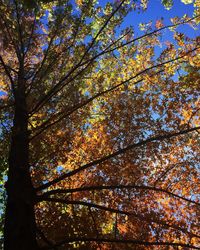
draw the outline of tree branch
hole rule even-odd
[[[61,115],[61,117],[58,117],[57,120],[54,121],[50,123],[49,122],[53,118],[50,118],[41,125],[40,126],[39,128],[35,128],[40,130],[28,140],[32,140],[42,133],[47,129],[53,126],[61,121],[65,118],[69,116],[79,109],[82,108],[93,101],[95,99],[113,90],[111,89],[107,89],[109,90],[103,91],[90,98],[84,102],[76,105],[73,107],[72,107],[70,111],[66,112],[60,112],[57,114],[54,115],[57,116]],[[140,83],[143,79],[140,80],[134,83],[135,84]],[[115,88],[119,87],[120,86],[115,86]],[[127,80],[125,83],[128,82]],[[124,84],[123,82],[122,84]],[[121,87],[121,84],[120,85]]]
[[[68,205],[76,205],[85,206],[90,208],[94,208],[113,213],[115,213],[123,215],[132,216],[137,218],[141,220],[141,221],[145,221],[149,223],[155,223],[161,225],[165,227],[172,228],[183,232],[190,235],[190,236],[200,238],[200,236],[195,234],[195,233],[190,232],[183,228],[175,225],[173,225],[164,221],[159,220],[155,218],[148,218],[142,215],[136,213],[125,211],[118,209],[108,207],[101,205],[95,204],[90,202],[80,201],[65,200],[60,198],[48,198],[48,197],[42,200],[43,201],[52,202],[65,204]]]
[[[57,89],[74,71],[80,67],[88,63],[86,62],[85,61],[83,65],[82,62],[87,54],[88,54],[89,50],[92,48],[95,43],[97,39],[101,33],[105,28],[109,22],[116,13],[121,7],[125,1],[126,0],[122,0],[118,7],[113,11],[109,17],[105,22],[102,27],[101,27],[96,35],[93,39],[92,41],[81,58],[77,65],[70,70],[68,74],[64,77],[48,92],[39,102],[34,108],[32,111],[32,114],[36,112],[37,110],[41,108],[41,104],[43,107],[43,103],[49,100],[55,93],[56,90],[56,93],[61,89],[57,90]],[[92,60],[92,61],[96,58],[95,56]],[[90,61],[89,64],[90,66],[91,60],[88,61]],[[85,71],[85,68],[84,69]],[[79,73],[78,74],[79,76]]]
[[[107,186],[92,186],[69,189],[57,189],[49,191],[45,193],[40,196],[40,199],[42,199],[42,197],[46,197],[57,194],[67,194],[76,192],[95,191],[107,190],[124,189],[134,189],[145,190],[149,190],[157,192],[162,192],[169,195],[179,199],[181,199],[187,202],[192,203],[198,206],[200,206],[200,203],[173,193],[167,190],[165,190],[161,188],[159,188],[148,186],[142,185],[144,186],[138,185],[109,185]]]
[[[34,19],[32,26],[30,35],[28,39],[28,41],[24,55],[25,58],[30,48],[32,37],[33,39],[34,32],[36,25],[36,16],[35,14]]]
[[[23,36],[21,27],[20,22],[20,15],[17,1],[15,0],[14,1],[16,11],[16,15],[18,30],[19,39],[21,47],[20,52],[18,56],[19,56],[19,61],[24,60],[24,47]],[[22,58],[21,56],[22,54]]]
[[[58,248],[49,240],[48,240],[44,233],[38,228],[36,228],[37,233],[38,233],[43,241],[52,249],[56,250]]]
[[[94,100],[101,96],[110,92],[116,89],[134,79],[152,69],[163,66],[164,65],[180,59],[184,57],[188,54],[196,50],[200,47],[198,47],[194,49],[187,52],[183,55],[167,61],[154,65],[141,71],[135,75],[125,80],[109,89],[106,90],[99,93],[98,93],[84,102],[76,105],[69,111],[68,112],[63,114],[63,111],[53,116],[59,116],[61,113],[61,117],[60,117],[55,121],[51,122],[53,123],[48,124],[49,122],[52,118],[50,118],[37,128],[35,129],[41,129],[41,130],[30,138],[30,142],[32,140],[43,132],[47,129],[61,121],[61,120],[74,113],[74,112],[90,103]],[[144,80],[142,79],[141,79],[134,83],[135,84],[136,84]],[[162,70],[159,71],[154,74],[155,75],[160,73],[164,71]]]
[[[43,67],[47,59],[48,54],[53,43],[54,39],[56,36],[56,32],[55,32],[52,37],[51,37],[46,50],[42,61],[41,62],[41,63],[38,69],[35,73],[32,80],[30,85],[32,85],[36,78],[39,73]]]
[[[8,34],[10,41],[12,41],[12,44],[15,50],[15,52],[17,56],[17,58],[19,53],[18,48],[13,39],[14,35],[10,33],[9,27],[5,19],[4,20],[4,15],[1,15],[1,12],[0,14],[0,19],[1,17],[0,21],[3,20],[3,23],[2,23],[4,26],[6,30],[6,33],[4,34]]]
[[[59,242],[54,246],[61,246],[68,243],[73,242],[95,242],[110,243],[114,243],[129,244],[147,246],[166,246],[171,247],[169,246],[176,247],[180,247],[194,249],[200,249],[200,247],[195,246],[190,244],[185,244],[180,242],[178,243],[170,242],[158,241],[154,242],[138,240],[126,239],[115,239],[101,238],[83,237],[72,237]],[[50,248],[41,248],[44,249],[52,249]]]
[[[65,86],[75,79],[78,76],[86,69],[89,67],[94,60],[103,55],[114,51],[118,49],[128,45],[136,41],[141,39],[159,32],[165,29],[175,27],[179,25],[187,23],[192,20],[200,16],[195,16],[187,21],[178,23],[176,24],[166,26],[148,33],[134,39],[125,43],[114,48],[110,48],[119,41],[118,40],[118,39],[112,43],[104,50],[98,54],[82,63],[84,56],[85,58],[85,53],[81,59],[78,63],[78,64],[73,67],[66,76],[61,79],[47,94],[43,97],[33,109],[31,112],[31,114],[33,114],[45,104],[48,100]],[[80,71],[66,83],[62,86],[60,87],[61,84],[73,73],[80,67],[85,66],[83,65],[87,64],[85,68]]]
[[[193,118],[200,110],[200,108],[197,109],[197,110],[192,113],[189,119],[187,124],[188,126],[189,128],[190,126],[190,124]]]
[[[0,61],[2,65],[4,68],[5,72],[8,77],[10,81],[12,90],[15,97],[15,89],[14,82],[10,73],[7,66],[4,61],[1,55],[0,56]]]
[[[105,156],[101,158],[84,165],[70,172],[68,172],[55,179],[44,184],[36,188],[36,191],[40,191],[49,187],[61,181],[78,173],[95,165],[101,164],[107,160],[111,159],[132,149],[142,146],[155,141],[161,141],[172,138],[178,136],[186,134],[191,132],[196,131],[200,129],[200,126],[199,126],[197,127],[196,127],[184,130],[178,132],[170,133],[149,138],[145,140],[143,140],[137,143],[132,144],[115,152]]]

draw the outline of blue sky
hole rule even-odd
[[[148,7],[146,11],[142,13],[139,13],[136,11],[131,12],[125,19],[123,23],[123,27],[125,27],[131,25],[135,28],[139,23],[143,22],[147,22],[151,20],[155,22],[157,19],[164,18],[164,24],[170,24],[170,18],[177,16],[181,17],[185,14],[192,17],[194,9],[193,4],[187,4],[187,5],[181,2],[181,0],[174,0],[173,3],[174,1],[173,7],[169,10],[166,9],[161,2],[161,0],[149,0],[149,2]],[[192,36],[196,36],[200,32],[198,31],[192,30],[189,26],[185,26],[183,30]],[[99,0],[99,5],[105,5],[108,1],[109,0]],[[117,0],[113,0],[111,1],[115,1]]]
[[[161,0],[149,0],[149,4],[147,9],[144,13],[139,13],[135,11],[131,13],[126,17],[123,25],[125,26],[132,25],[135,29],[139,23],[144,22],[148,22],[151,20],[155,23],[156,19],[164,18],[164,21],[163,21],[165,25],[171,24],[170,19],[176,16],[182,17],[185,14],[192,17],[194,9],[193,4],[188,4],[186,5],[179,0],[174,0],[174,4],[172,8],[169,10],[165,9],[165,7],[161,4]],[[188,35],[192,36],[192,37],[197,35],[197,32],[199,35],[199,31],[194,30],[189,27],[188,25],[184,25],[184,29],[182,25],[181,31],[182,28],[182,31],[187,32]],[[138,28],[137,30],[136,28],[136,32],[139,32]],[[98,2],[101,3],[101,1]]]

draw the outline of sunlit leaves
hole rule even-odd
[[[1,64],[0,98],[2,104],[14,104],[14,95],[8,72],[14,80],[14,90],[18,85],[18,71],[23,67],[27,108],[29,114],[30,166],[31,176],[35,187],[40,187],[44,184],[67,173],[72,174],[37,194],[42,195],[47,191],[59,190],[50,197],[62,199],[66,202],[57,201],[50,203],[42,201],[35,205],[37,224],[54,243],[70,237],[106,237],[124,239],[132,238],[153,241],[160,240],[198,244],[195,234],[198,230],[197,221],[198,184],[199,179],[198,174],[199,154],[197,132],[154,141],[147,139],[178,132],[191,127],[199,126],[199,59],[198,38],[190,37],[184,30],[179,32],[179,23],[187,23],[196,29],[196,19],[190,20],[187,15],[171,18],[172,29],[164,28],[168,20],[141,21],[140,27],[121,27],[125,16],[132,10],[133,1],[124,1],[119,11],[113,14],[122,1],[109,1],[104,5],[95,1],[35,1],[34,6],[20,5],[21,16],[19,22],[23,31],[20,37],[17,21],[13,18],[15,11],[12,5],[2,6],[1,11],[7,10],[6,20],[10,27],[10,36],[6,31],[5,25],[1,25],[3,37],[2,54],[5,64]],[[2,125],[1,138],[4,147],[9,141],[12,123],[13,109],[7,106],[1,110]],[[85,242],[77,243],[72,242],[66,246],[70,249],[97,249],[98,243]],[[114,157],[91,164],[95,161],[129,146],[143,141],[142,147],[136,147]],[[148,1],[134,1],[134,11],[148,8]],[[5,160],[6,150],[2,149],[2,171],[6,168]],[[167,10],[172,7],[172,1],[162,1]],[[115,244],[103,244],[102,249],[112,249]],[[89,163],[90,167],[80,171],[81,167]],[[41,245],[45,245],[42,237],[38,237]],[[125,244],[121,249],[128,249],[129,245]],[[19,63],[19,58],[24,58],[23,64]],[[142,246],[137,249],[151,249]],[[86,187],[97,187],[90,190]],[[109,185],[113,187],[102,189]],[[199,1],[195,1],[196,8]]]
[[[173,5],[173,0],[162,0],[162,2],[166,9],[170,10]]]
[[[185,4],[190,4],[194,2],[193,0],[180,0]]]

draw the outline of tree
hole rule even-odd
[[[144,11],[147,7],[147,1],[107,1],[105,5],[99,5],[96,0],[81,1],[43,1],[1,0],[0,10],[1,46],[0,62],[1,82],[0,110],[1,114],[1,180],[7,175],[8,179],[5,184],[6,194],[6,206],[4,224],[4,250],[44,249],[142,249],[169,249],[177,247],[181,249],[200,249],[198,230],[199,204],[198,200],[199,164],[198,148],[199,112],[199,37],[191,37],[176,30],[181,26],[190,24],[195,29],[199,19],[199,0],[194,1],[195,13],[193,17],[185,16],[171,19],[171,24],[165,25],[162,19],[152,22],[140,24],[141,34],[136,36],[132,27],[120,28],[125,16],[134,11]],[[173,40],[163,42],[165,30],[173,35]],[[170,8],[172,1],[162,1],[166,8]],[[156,48],[163,43],[164,48],[157,53]]]

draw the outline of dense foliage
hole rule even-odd
[[[7,216],[2,210],[1,228],[5,223],[5,250],[14,250],[7,241],[12,242],[10,228],[16,228],[16,250],[27,250],[26,235],[22,236],[26,230],[24,225],[15,224],[15,217],[23,218],[24,208],[20,208],[22,203],[34,208],[36,226],[32,228],[40,248],[53,249],[200,249],[199,220],[199,162],[199,142],[200,52],[199,37],[191,36],[183,27],[196,30],[200,19],[200,0],[179,1],[194,5],[193,16],[172,17],[170,21],[162,19],[146,22],[142,21],[142,13],[148,8],[148,1],[119,0],[113,1],[77,0],[42,1],[0,0],[0,142],[1,200],[4,205],[7,198]],[[141,16],[139,27],[127,26],[124,20],[128,14],[134,17],[135,13]],[[29,176],[34,189],[34,194],[29,201]],[[172,1],[163,0],[162,4],[170,11]],[[12,204],[18,204],[13,207],[9,213]],[[30,219],[28,215],[24,220]]]

